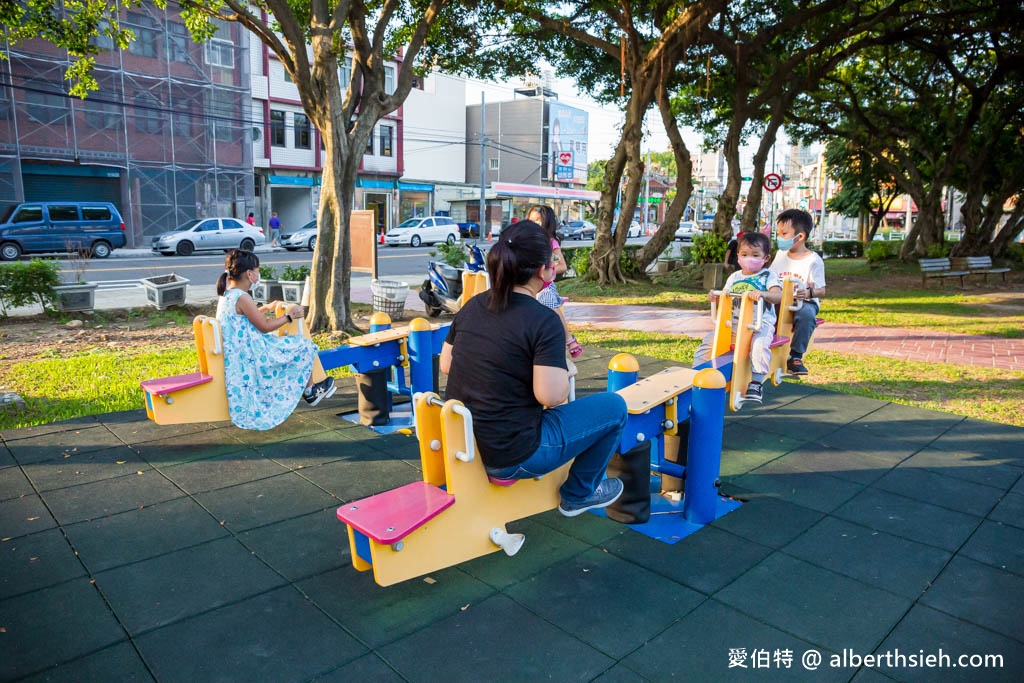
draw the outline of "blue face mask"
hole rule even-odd
[[[795,241],[795,238],[787,238],[777,237],[776,242],[777,246],[780,250],[787,251],[792,247]]]

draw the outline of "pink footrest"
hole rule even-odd
[[[368,537],[381,544],[390,545],[400,540],[452,505],[455,500],[454,496],[433,485],[419,481],[366,498],[348,503],[338,508],[337,513],[338,519]]]
[[[213,378],[212,376],[204,373],[197,372],[187,374],[144,381],[140,383],[142,388],[147,392],[154,395],[162,396],[191,387],[200,385],[211,382]]]
[[[790,338],[781,336],[775,335],[772,341],[769,346],[771,348],[775,348],[784,345],[790,341]]]
[[[519,481],[518,479],[503,479],[495,477],[488,476],[488,480],[493,484],[503,487],[508,487],[513,485]]]

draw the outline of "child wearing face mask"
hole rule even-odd
[[[334,380],[330,376],[315,385],[312,381],[312,372],[317,350],[313,342],[301,335],[268,335],[304,315],[303,307],[293,304],[284,316],[273,318],[265,316],[280,304],[275,301],[258,308],[248,291],[260,281],[258,256],[247,250],[233,249],[227,252],[224,271],[217,280],[217,292],[219,297],[216,316],[221,328],[225,374],[230,418],[235,425],[243,429],[266,430],[279,425],[291,414],[301,396],[312,407],[335,393]]]
[[[813,219],[809,213],[798,209],[788,209],[777,217],[777,252],[770,269],[781,279],[790,278],[796,282],[794,297],[804,303],[794,314],[792,339],[787,367],[788,374],[800,376],[808,374],[808,370],[802,359],[816,327],[816,318],[820,308],[820,298],[824,295],[826,286],[824,264],[820,256],[806,247],[806,242],[813,228]]]
[[[553,281],[544,282],[544,287],[537,296],[538,301],[555,311],[561,320],[566,337],[566,346],[569,357],[569,366],[570,376],[574,376],[577,371],[571,359],[577,358],[584,350],[569,328],[564,313],[564,302]],[[548,236],[552,247],[552,257],[554,265],[554,278],[566,271],[568,267],[563,256],[557,234],[559,222],[552,208],[545,205],[537,205],[531,209],[528,215],[528,219],[540,225]]]
[[[722,291],[743,295],[752,301],[763,300],[765,304],[760,328],[754,332],[751,344],[750,355],[752,380],[745,392],[745,400],[761,404],[763,395],[762,384],[768,373],[771,357],[770,345],[774,336],[776,317],[774,306],[781,302],[782,285],[777,275],[766,267],[771,247],[769,238],[758,232],[742,232],[737,237],[737,255],[740,269],[730,275]],[[714,335],[714,330],[702,340],[695,354],[693,365],[696,367],[709,361]],[[732,325],[734,342],[740,303],[739,299],[732,299],[733,310]],[[720,297],[710,292],[709,301],[718,302]]]

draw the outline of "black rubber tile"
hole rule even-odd
[[[159,425],[148,419],[144,410],[115,413],[98,416],[103,425],[127,444],[136,445],[148,442],[172,439],[189,440],[198,433],[224,428],[227,423],[197,423],[173,425]]]
[[[317,606],[336,620],[359,640],[376,649],[422,629],[431,630],[433,624],[481,602],[494,593],[494,589],[454,568],[449,568],[386,587],[378,586],[373,580],[372,571],[358,572],[349,566],[302,581],[296,585]]]
[[[66,662],[126,639],[126,635],[96,590],[87,579],[81,578],[20,596],[0,601],[0,622],[6,630],[2,635],[4,653],[0,660],[0,681],[20,678]]]
[[[704,600],[704,596],[669,579],[596,548],[549,567],[536,576],[506,589],[504,593],[534,613],[611,657],[619,659],[657,635]]]
[[[24,679],[25,683],[78,683],[94,681],[99,682],[144,683],[154,681],[145,664],[132,646],[127,642],[122,642],[94,653],[47,670],[37,675]]]
[[[397,674],[390,666],[374,653],[370,653],[359,658],[330,672],[314,677],[310,683],[351,683],[355,681],[367,681],[375,683],[401,683],[404,679]]]
[[[570,518],[565,517],[556,511],[553,510],[531,517],[531,521],[546,525],[571,538],[577,539],[588,545],[600,546],[623,534],[632,533],[626,525],[610,520],[606,517],[593,514],[585,514]]]
[[[338,503],[364,498],[422,479],[421,473],[404,462],[388,458],[385,454],[375,451],[369,451],[358,456],[329,463],[325,465],[298,470],[296,474],[331,494]]]
[[[0,542],[0,600],[56,584],[85,575],[85,570],[58,529],[52,529]]]
[[[957,550],[980,523],[981,518],[932,505],[874,488],[869,488],[836,510],[833,516],[918,542],[953,551]]]
[[[7,440],[7,445],[15,459],[23,465],[62,458],[66,455],[77,455],[122,445],[118,437],[104,427],[93,422],[86,426],[41,434],[36,436],[14,440]]]
[[[891,461],[866,453],[833,448],[816,442],[810,442],[801,446],[770,464],[794,471],[816,472],[859,484],[869,485],[891,470],[894,465]]]
[[[728,424],[724,431],[720,472],[722,477],[733,477],[744,474],[782,456],[798,447],[802,441],[778,434],[751,430],[745,427],[742,422]]]
[[[957,555],[939,576],[930,590],[921,598],[920,602],[941,611],[997,632],[1020,641],[1024,641],[1024,619],[1020,618],[1024,610],[1024,577]]]
[[[201,431],[191,434],[186,437],[175,437],[141,443],[132,446],[141,457],[155,467],[164,467],[202,459],[211,458],[230,453],[251,450],[247,446],[231,436],[227,429],[222,428]]]
[[[259,557],[276,570],[292,581],[350,565],[351,559],[346,526],[336,518],[336,509],[332,507],[327,509],[242,533],[238,538]]]
[[[928,470],[940,474],[998,488],[1005,491],[1011,488],[1024,473],[1024,469],[1015,465],[1007,464],[1003,459],[989,458],[967,451],[958,450],[954,451],[931,447],[924,449],[903,463],[900,467],[910,467]]]
[[[596,678],[593,683],[643,683],[644,678],[620,662]]]
[[[368,457],[372,454],[378,458],[392,459],[377,451],[367,442],[356,442],[343,438],[335,430],[326,430],[309,435],[264,445],[259,447],[260,452],[286,468],[296,470],[319,466],[347,458]]]
[[[1019,494],[1012,492],[1004,496],[989,515],[989,519],[1020,528],[1024,528],[1024,493]]]
[[[1019,446],[1024,436],[1024,429],[1015,426],[967,418],[952,427],[937,439],[932,445],[936,448],[945,450],[969,452],[990,459],[1024,468],[1024,453]]]
[[[234,532],[242,531],[298,517],[336,505],[338,501],[308,481],[291,472],[277,476],[197,495],[195,499]]]
[[[915,605],[908,614],[877,650],[877,654],[888,655],[878,668],[896,680],[909,682],[942,681],[973,683],[977,681],[1019,683],[1024,666],[1024,644],[921,605]],[[948,664],[941,667],[909,666],[909,659],[900,660],[896,654],[917,655],[919,663],[923,651],[924,656],[933,655],[937,663],[940,651],[948,657]],[[995,661],[985,668],[970,667],[970,659],[960,662],[960,655],[997,655],[1002,657],[1002,666],[994,666]]]
[[[809,671],[801,664],[804,653],[816,649],[827,662],[831,653],[712,599],[705,602],[668,629],[623,660],[625,665],[651,681],[681,680],[708,681],[748,680],[753,681],[800,680],[846,681],[852,672],[839,672],[825,665],[816,671]]]
[[[928,588],[952,555],[946,551],[831,517],[827,517],[782,549],[787,553],[819,566],[909,598],[915,599]]]
[[[46,530],[57,526],[56,522],[38,495],[26,495],[21,497],[0,502],[0,539],[6,540]]]
[[[589,545],[566,535],[546,525],[529,519],[508,523],[507,530],[511,533],[523,533],[527,539],[516,556],[510,557],[500,551],[460,564],[459,568],[474,577],[492,586],[500,589],[519,582],[549,567],[581,553],[588,549]]]
[[[1005,492],[1005,489],[992,487],[958,478],[942,475],[929,470],[901,466],[882,477],[876,484],[877,488],[938,506],[982,517],[990,512]]]
[[[836,652],[846,648],[864,652],[873,650],[909,608],[911,601],[882,590],[780,553],[771,556],[715,595],[717,599],[801,638]]]
[[[136,639],[139,650],[162,683],[232,680],[237,681],[297,681],[308,680],[319,673],[331,671],[365,654],[367,650],[292,588],[284,587],[151,632]]]
[[[137,453],[125,446],[121,446],[100,450],[94,450],[83,453],[70,453],[60,458],[29,464],[22,467],[39,491],[46,491],[109,479],[151,469],[150,465],[140,458]]]
[[[850,683],[889,683],[895,679],[886,676],[874,669],[861,668],[854,677],[850,679]]]
[[[907,441],[922,447],[929,444],[964,420],[962,417],[946,413],[922,409],[896,404],[888,404],[852,423],[850,427],[852,432],[861,435],[861,439],[866,440],[877,437],[884,438],[896,438]]]
[[[756,495],[749,498],[743,505],[711,523],[711,526],[727,531],[762,545],[778,549],[802,533],[822,518],[823,513],[766,495]]]
[[[1024,576],[1024,529],[996,522],[985,520],[961,550],[960,555]]]
[[[227,536],[228,532],[206,511],[189,497],[172,500],[122,513],[65,526],[64,531],[83,562],[94,573],[157,556]]]
[[[45,492],[41,495],[62,525],[67,525],[75,522],[107,516],[181,497],[185,494],[176,486],[155,470],[149,469],[138,473],[67,488]]]
[[[822,512],[831,512],[863,490],[863,485],[828,475],[815,472],[797,471],[786,465],[773,461],[747,474],[730,480],[738,486],[759,493],[773,494],[783,500]]]
[[[309,436],[327,431],[329,428],[323,425],[318,421],[308,419],[303,415],[299,415],[297,410],[279,426],[269,430],[247,430],[232,426],[225,428],[226,433],[239,442],[261,449],[274,443],[298,437]]]
[[[162,473],[185,491],[194,494],[224,488],[281,474],[287,471],[284,467],[254,450],[247,450],[162,468]]]
[[[897,465],[921,450],[921,445],[906,441],[892,436],[871,434],[867,436],[863,427],[853,423],[820,438],[815,442],[841,452],[851,457],[866,455],[889,463],[890,467]]]
[[[614,661],[506,597],[497,595],[467,608],[378,651],[409,681],[464,681],[473,683],[491,679],[532,682],[540,680],[573,681],[589,681],[612,666]]]
[[[0,439],[9,443],[15,441],[24,440],[55,433],[76,430],[96,426],[100,423],[97,416],[85,416],[80,418],[34,426],[0,430]]]
[[[639,533],[625,534],[607,543],[608,551],[642,567],[706,594],[711,594],[727,585],[766,557],[771,552],[770,548],[712,526],[707,526],[674,544],[667,544]]]
[[[0,470],[0,501],[9,500],[34,493],[34,490],[29,480],[19,467],[5,467]]]
[[[16,464],[15,460],[6,445],[0,442],[0,468],[5,468]]]
[[[283,583],[284,579],[267,567],[233,538],[226,538],[95,574],[96,583],[126,628],[133,636],[270,589]]]

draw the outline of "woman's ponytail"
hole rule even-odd
[[[552,250],[550,242],[542,228],[532,221],[520,221],[502,232],[497,243],[487,253],[487,267],[491,284],[489,292],[488,308],[494,312],[501,312],[508,308],[514,288],[527,283],[540,268],[550,262]]]

